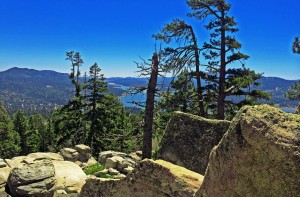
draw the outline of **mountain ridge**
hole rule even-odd
[[[39,70],[14,67],[0,72],[0,100],[2,100],[10,113],[14,113],[18,109],[22,109],[26,111],[30,114],[35,113],[51,113],[56,108],[67,103],[70,98],[74,95],[74,88],[70,81],[68,73],[62,73],[51,70]],[[258,81],[262,83],[260,89],[271,93],[273,97],[270,103],[280,104],[281,107],[293,107],[297,106],[297,101],[293,102],[284,98],[284,94],[292,84],[298,80],[288,80],[278,77],[263,77]],[[139,85],[142,86],[146,85],[148,81],[147,78],[123,77],[109,77],[107,79],[109,91],[118,96],[125,92],[124,87],[130,87]],[[160,78],[159,84],[168,85],[173,78]]]

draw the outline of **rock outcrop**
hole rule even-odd
[[[231,122],[227,121],[213,120],[207,119],[193,115],[180,112],[176,112],[173,116],[168,123],[165,134],[160,144],[158,154],[158,158],[170,162],[201,174],[204,174],[207,167],[208,162],[210,153],[214,146],[218,144],[227,130]]]
[[[64,161],[62,156],[60,154],[52,153],[32,153],[28,155],[16,157],[9,160],[3,160],[2,166],[7,165],[4,167],[0,168],[0,192],[4,192],[7,184],[10,193],[14,196],[54,196],[52,195],[59,196],[66,194],[76,196],[80,191],[83,184],[84,184],[87,177],[80,167],[75,163],[68,161]]]
[[[79,154],[78,159],[78,161],[83,162],[88,162],[88,161],[91,157],[91,148],[88,146],[81,144],[80,145],[76,145],[74,148],[78,153]]]
[[[100,153],[99,152],[98,162],[104,165],[106,169],[112,168],[115,169],[124,174],[127,174],[131,172],[134,168],[136,164],[139,160],[139,158],[137,154],[131,154],[127,155],[126,153],[111,151],[105,151]]]
[[[224,136],[219,145],[212,150],[209,161],[209,165],[207,169],[203,183],[196,196],[206,197],[219,196],[217,197],[238,196],[250,197],[255,196],[265,197],[274,196],[300,196],[300,115],[289,114],[275,108],[265,105],[261,106],[247,107],[242,108],[233,120],[228,131]]]
[[[168,162],[160,160],[155,161],[146,159],[140,162],[134,171],[125,178],[120,180],[109,179],[93,178],[87,179],[86,183],[83,187],[80,194],[81,197],[96,197],[100,196],[107,197],[122,197],[126,196],[137,197],[143,196],[154,197],[160,197],[175,196],[188,197],[193,196],[195,192],[199,189],[203,179],[203,176],[179,166],[177,166]]]
[[[55,171],[55,177],[56,181],[55,190],[64,190],[67,194],[74,193],[79,193],[82,187],[85,183],[85,181],[87,177],[86,175],[79,166],[72,162],[68,161],[53,161],[53,163]]]
[[[38,160],[36,161],[28,162],[28,161],[19,164],[18,167],[12,169],[8,178],[7,184],[12,195],[16,197],[21,196],[41,196],[49,197],[53,195],[53,192],[55,188],[55,170],[53,164],[50,160]]]

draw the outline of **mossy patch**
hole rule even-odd
[[[102,164],[98,163],[94,163],[96,164],[93,164],[87,167],[84,171],[85,174],[88,175],[92,175],[96,173],[97,172],[104,170],[105,168]]]

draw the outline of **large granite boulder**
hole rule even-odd
[[[177,166],[168,162],[160,160],[155,161],[146,159],[140,162],[133,173],[132,173],[125,178],[120,180],[93,178],[87,179],[86,183],[83,187],[80,194],[81,197],[96,197],[100,196],[107,197],[125,197],[123,196],[138,197],[144,196],[151,197],[162,197],[173,196],[188,197],[193,196],[195,192],[199,189],[203,179],[203,176],[179,166]]]
[[[265,105],[243,107],[233,120],[228,131],[224,136],[219,145],[212,150],[209,161],[209,165],[207,169],[203,183],[196,196],[206,197],[219,196],[217,197],[238,196],[248,197],[257,196],[263,197],[278,196],[300,196],[300,115],[291,114],[285,113],[278,109]]]
[[[47,197],[48,196],[52,196],[53,192],[55,188],[55,170],[53,164],[50,160],[36,160],[38,161],[27,162],[21,163],[16,167],[12,169],[8,178],[7,184],[9,188],[10,193],[14,196],[18,197],[19,196],[43,196]]]
[[[79,193],[81,189],[81,188],[85,183],[86,177],[87,179],[86,175],[78,165],[72,162],[68,161],[53,161],[53,163],[55,171],[55,176],[56,182],[55,189],[58,190],[62,190],[67,191],[65,192],[69,194],[72,193]]]
[[[230,124],[230,121],[211,120],[200,117],[193,115],[180,112],[175,112],[175,113],[168,123],[165,134],[159,146],[158,158],[170,162],[201,174],[204,174],[207,167],[208,162],[210,153],[214,146],[218,144],[227,130]]]

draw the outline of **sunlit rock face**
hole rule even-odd
[[[223,138],[217,147],[213,149],[210,156],[208,168],[205,175],[204,181],[196,196],[208,197],[215,196],[223,197],[230,196],[261,196],[265,197],[274,196],[299,196],[300,191],[300,116],[298,115],[285,113],[278,109],[265,105],[246,107],[242,108],[233,120],[228,131]]]

